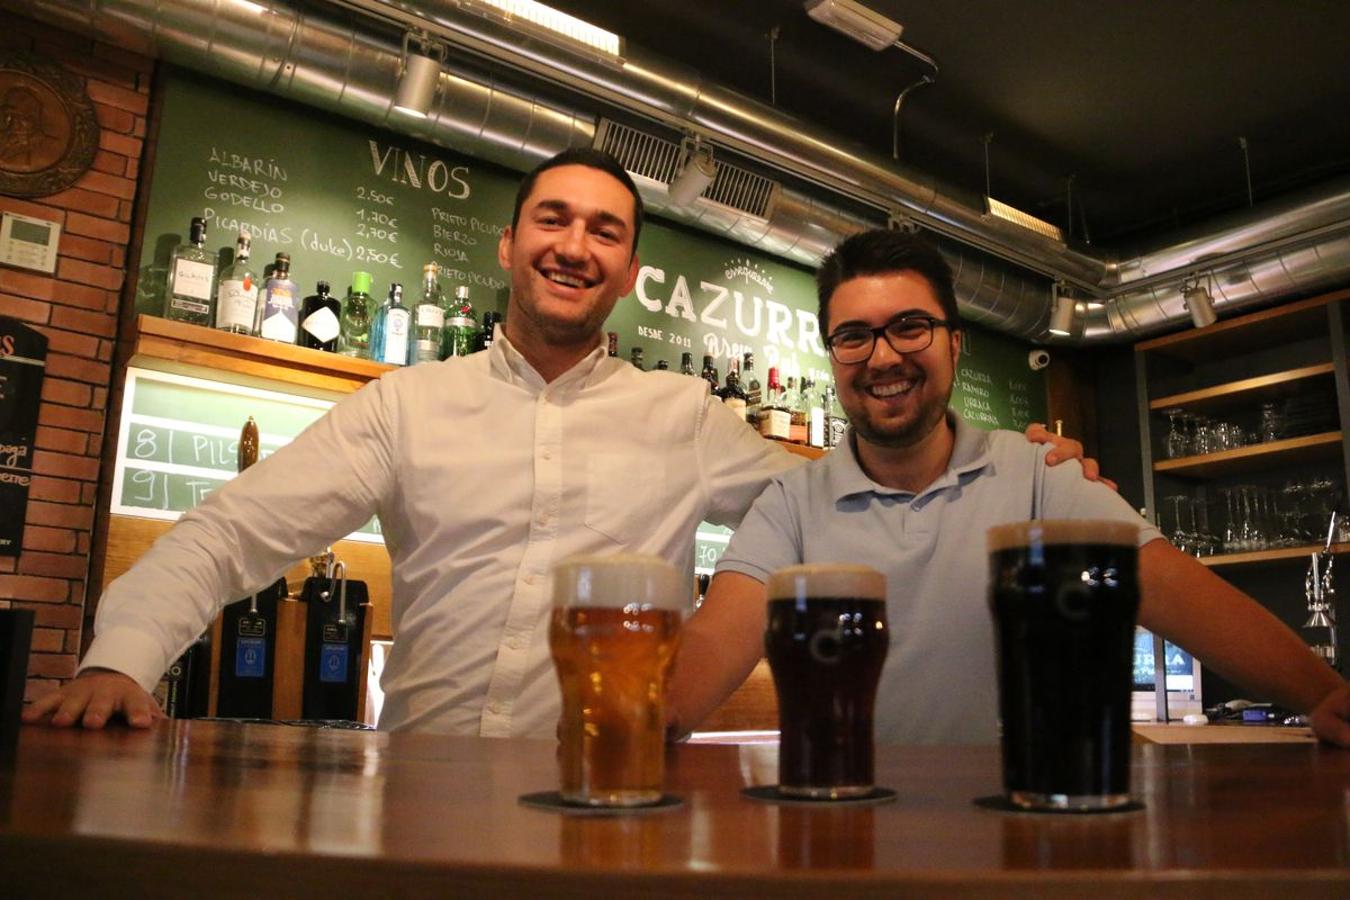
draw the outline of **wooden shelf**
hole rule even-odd
[[[811,446],[791,443],[780,441],[779,443],[788,451],[812,460],[817,459],[825,455],[828,451],[824,449]]]
[[[1198,478],[1214,478],[1264,470],[1275,465],[1293,465],[1337,459],[1341,451],[1342,436],[1340,430],[1244,447],[1217,453],[1166,460],[1154,463],[1155,473]]]
[[[1211,568],[1254,565],[1298,559],[1307,561],[1310,555],[1320,551],[1321,545],[1304,546],[1238,553],[1221,554],[1198,558],[1202,564]],[[1338,543],[1332,545],[1332,552],[1337,555],[1350,552],[1350,543]]]
[[[1278,344],[1291,342],[1326,333],[1328,328],[1327,305],[1331,302],[1350,298],[1350,289],[1343,289],[1316,297],[1230,319],[1205,328],[1191,329],[1135,344],[1135,353],[1152,353],[1192,363],[1266,348]]]
[[[1214,413],[1240,407],[1251,407],[1264,401],[1292,396],[1314,387],[1310,382],[1325,381],[1327,388],[1333,390],[1334,365],[1328,362],[1311,366],[1251,378],[1159,398],[1149,402],[1150,409],[1158,411],[1179,407],[1192,411]]]
[[[158,360],[257,377],[313,389],[343,393],[351,393],[395,367],[366,360],[203,327],[143,314],[137,317],[132,364]]]

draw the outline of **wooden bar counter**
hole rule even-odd
[[[970,800],[997,791],[1000,764],[994,747],[878,747],[878,781],[898,791],[898,801],[882,806],[807,808],[766,805],[741,798],[740,788],[774,781],[775,745],[685,745],[670,750],[669,787],[686,801],[677,810],[623,817],[567,816],[520,806],[517,796],[557,786],[552,742],[383,734],[204,721],[178,722],[137,733],[123,728],[88,733],[23,728],[16,762],[0,769],[0,897],[254,898],[605,897],[1115,897],[1350,898],[1350,753],[1310,743],[1135,745],[1133,778],[1143,811],[1097,816],[1028,815],[979,809]]]

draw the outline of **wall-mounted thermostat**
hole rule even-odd
[[[55,271],[61,227],[58,223],[5,211],[0,217],[0,264],[52,273]]]

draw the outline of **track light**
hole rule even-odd
[[[418,118],[426,118],[438,86],[444,52],[442,47],[422,37],[410,33],[405,35],[403,43],[403,63],[394,105],[396,110]]]
[[[1193,323],[1196,328],[1203,328],[1213,324],[1218,320],[1211,294],[1207,286],[1203,284],[1198,279],[1193,282],[1183,282],[1182,289],[1183,302],[1190,314]]]
[[[1057,283],[1052,286],[1053,306],[1048,330],[1051,335],[1066,336],[1071,336],[1076,313],[1076,299],[1063,292],[1063,286]]]
[[[900,24],[852,0],[806,0],[805,10],[811,18],[846,35],[876,51],[880,51],[895,45],[903,30]]]
[[[668,195],[671,204],[676,207],[686,207],[692,204],[714,180],[717,170],[713,160],[711,150],[701,145],[696,139],[692,148],[687,154],[684,164],[669,184]]]

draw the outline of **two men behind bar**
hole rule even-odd
[[[850,238],[821,268],[820,317],[842,403],[853,425],[844,447],[808,466],[747,428],[697,380],[660,372],[644,373],[604,355],[602,323],[635,282],[643,204],[619,163],[598,151],[572,150],[550,159],[525,177],[497,255],[511,282],[504,336],[487,353],[390,373],[344,401],[287,447],[241,475],[192,511],[105,592],[79,678],[28,708],[25,720],[99,728],[115,715],[144,728],[161,714],[147,691],[222,607],[378,513],[392,561],[395,649],[386,669],[384,729],[416,728],[491,736],[552,735],[559,702],[545,638],[550,568],[570,555],[621,550],[650,553],[685,568],[699,520],[740,527],[677,659],[670,701],[680,727],[691,728],[740,683],[762,653],[765,573],[781,563],[820,559],[868,561],[889,575],[895,640],[878,700],[882,740],[992,740],[992,647],[984,605],[984,527],[1034,516],[1137,518],[1124,502],[1073,465],[1048,468],[1046,450],[1010,433],[978,434],[947,408],[961,347],[960,324],[947,266],[922,240],[890,231]],[[1350,688],[1278,621],[1141,523],[1142,622],[1246,687],[1311,715],[1319,737],[1350,747]]]

